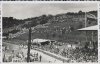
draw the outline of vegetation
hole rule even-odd
[[[37,17],[25,19],[21,20],[15,19],[12,17],[3,17],[3,29],[4,27],[3,31],[5,31],[2,33],[9,35],[9,33],[17,34],[15,33],[22,31],[22,29],[26,28],[26,29],[31,26],[33,29],[34,27],[34,31],[32,31],[32,39],[36,38],[40,38],[51,39],[63,42],[70,42],[77,41],[81,40],[79,41],[84,41],[85,39],[85,34],[81,32],[81,33],[76,30],[84,27],[85,17],[85,13],[81,11],[80,11],[77,13],[70,12],[63,14],[59,14],[54,16],[52,15],[44,15]],[[15,38],[18,39],[26,40],[28,39],[27,36],[29,34],[24,33],[26,34],[23,34]],[[96,25],[97,24],[97,20],[93,20],[92,22],[92,19],[90,23],[87,23],[88,26],[92,25]],[[87,13],[95,14],[94,15],[96,16],[97,15],[97,11],[91,11]],[[17,26],[18,28],[17,30],[16,28]],[[15,29],[14,27],[15,26]]]
[[[98,55],[97,48],[97,43],[99,42],[93,42],[93,47],[95,48],[91,49],[89,47],[89,42],[83,42],[87,39],[85,39],[87,35],[86,35],[82,32],[78,31],[77,29],[83,28],[85,23],[84,24],[85,20],[85,12],[79,11],[78,13],[74,13],[70,12],[65,14],[59,14],[54,16],[52,15],[44,15],[37,17],[25,19],[21,20],[15,19],[12,17],[3,17],[3,36],[9,36],[9,33],[13,35],[17,35],[15,34],[19,35],[17,36],[16,37],[12,39],[8,38],[8,40],[4,40],[5,43],[7,41],[8,43],[15,44],[27,45],[28,36],[28,32],[27,30],[30,26],[32,29],[32,35],[31,33],[32,37],[30,38],[35,39],[35,38],[48,39],[55,40],[58,42],[56,43],[51,47],[48,47],[51,45],[42,46],[41,49],[43,48],[43,50],[49,51],[56,54],[60,54],[60,55],[65,57],[68,58],[69,58],[69,62],[73,62],[71,61],[74,60],[77,62],[97,62]],[[89,19],[87,19],[91,21],[87,21],[87,26],[97,25],[97,20]],[[79,47],[75,48],[71,49],[73,48],[66,48],[68,44],[79,44],[79,42],[81,42],[79,46]],[[93,15],[97,16],[97,11],[91,11],[87,13],[95,14]],[[24,33],[21,32],[26,32]],[[63,49],[62,51],[60,50]],[[83,48],[82,46],[83,44]],[[20,34],[21,33],[23,34]],[[57,47],[58,46],[60,47]]]

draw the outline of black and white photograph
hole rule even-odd
[[[97,63],[98,61],[98,7],[97,9],[98,5],[95,3],[3,3],[2,6],[2,17],[2,36],[3,40],[2,45],[2,62],[6,63],[11,62],[17,62],[36,63],[78,63],[80,62],[85,63],[89,62],[93,63]]]

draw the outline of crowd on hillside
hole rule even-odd
[[[98,52],[96,47],[94,51],[94,49],[90,49],[88,45],[88,48],[84,47],[86,46],[80,48],[77,46],[72,45],[70,46],[69,44],[69,48],[67,44],[66,47],[68,48],[63,47],[64,46],[66,45],[64,44],[61,45],[59,46],[54,45],[52,49],[52,47],[49,47],[49,45],[44,46],[41,48],[40,49],[48,51],[52,53],[54,53],[58,55],[60,55],[64,57],[69,58],[68,62],[98,62],[97,58],[98,60]],[[62,48],[60,47],[61,46],[62,46]]]
[[[80,45],[80,47],[77,45],[73,44],[69,44],[59,43],[61,44],[57,44],[47,45],[49,44],[39,46],[35,45],[32,45],[31,49],[42,50],[52,53],[53,53],[59,56],[59,55],[65,58],[68,58],[67,62],[98,62],[98,53],[97,44],[96,46],[95,44],[95,48],[92,48],[88,46],[88,44],[82,47]],[[13,50],[10,52],[6,46],[3,46],[3,53],[4,51],[3,58],[3,62],[13,62],[11,61],[16,62],[26,62],[27,58],[27,56],[24,52],[20,51],[18,51],[18,53],[17,51],[13,51]],[[40,59],[40,55],[37,54],[39,53],[31,53],[30,58],[31,58],[31,62],[35,62],[36,61],[40,62],[41,60]],[[27,45],[18,45],[22,47],[19,49],[27,49]],[[96,42],[94,43],[96,44]],[[10,53],[8,53],[9,51]],[[15,52],[16,52],[17,52],[16,54]]]
[[[18,48],[20,48],[20,50],[17,49],[17,50],[12,49],[12,50],[8,47],[10,46],[3,46],[3,54],[4,52],[3,57],[3,62],[27,62],[27,52],[24,50],[23,52],[23,49],[25,49],[27,50],[27,46],[20,46],[20,44]],[[38,52],[30,52],[30,62],[41,62],[42,58],[41,54],[38,54]]]

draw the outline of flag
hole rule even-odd
[[[90,26],[96,25],[97,23],[97,19],[96,15],[90,13],[86,13],[85,16],[86,16],[85,19],[85,27]]]
[[[97,20],[97,18],[94,14],[88,13],[86,13],[86,17],[88,18]]]

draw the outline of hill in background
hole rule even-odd
[[[64,42],[72,42],[81,41],[85,41],[85,38],[86,36],[84,32],[80,32],[76,30],[84,27],[85,27],[85,17],[86,19],[85,14],[85,12],[80,11],[77,13],[70,12],[63,14],[59,14],[54,16],[52,15],[44,15],[37,17],[25,19],[22,20],[16,19],[12,17],[3,17],[3,36],[9,36],[10,33],[12,36],[16,36],[15,35],[17,36],[12,39],[15,39],[22,40],[26,41],[28,38],[28,27],[31,26],[32,28],[32,39],[37,38],[46,39],[50,39],[59,41]],[[87,20],[89,21],[87,21],[86,25],[89,26],[97,25],[97,20],[91,19],[88,20],[88,18]],[[91,12],[86,12],[94,15],[97,17],[97,11],[89,11]]]

